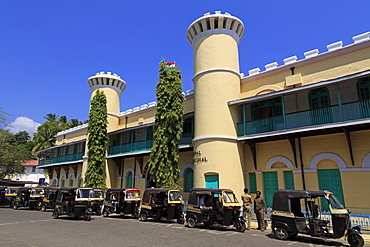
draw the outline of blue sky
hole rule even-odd
[[[45,121],[44,117],[49,113],[64,115],[69,119],[76,118],[82,121],[87,120],[89,107],[90,89],[87,83],[87,78],[101,71],[110,71],[119,75],[126,81],[127,87],[121,97],[121,111],[126,110],[156,100],[155,87],[158,80],[158,68],[160,60],[175,61],[182,71],[183,91],[193,88],[193,50],[186,38],[186,31],[190,24],[205,13],[219,11],[228,12],[242,20],[245,26],[245,34],[239,46],[240,72],[247,75],[249,70],[259,67],[263,71],[265,65],[275,61],[282,65],[283,59],[295,55],[300,59],[304,58],[303,52],[315,49],[325,52],[327,45],[342,40],[344,45],[352,43],[353,36],[370,31],[370,0],[314,0],[308,1],[286,0],[279,1],[215,0],[211,1],[201,0],[172,1],[152,0],[135,1],[117,0],[59,0],[0,0],[0,93],[0,109],[10,114],[7,122],[19,130],[34,131],[37,126]]]

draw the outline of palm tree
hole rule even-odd
[[[72,119],[67,122],[67,127],[70,128],[76,127],[83,124],[81,123],[83,122],[78,121],[78,119]]]
[[[31,138],[29,135],[30,134],[26,131],[20,131],[14,135],[16,140],[17,144],[24,144],[28,142]]]
[[[39,151],[44,149],[49,148],[54,146],[56,141],[55,136],[58,132],[62,130],[60,125],[59,127],[58,122],[45,122],[45,123],[41,125],[37,128],[37,132],[34,135],[34,141],[36,144],[32,151],[33,152]]]
[[[51,113],[47,114],[44,118],[48,120],[47,121],[53,122],[51,121],[58,121],[56,120],[60,117],[58,115]]]

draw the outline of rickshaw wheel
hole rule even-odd
[[[91,219],[91,215],[90,214],[86,214],[84,217],[85,222],[86,221],[90,221]]]
[[[239,232],[245,232],[246,228],[246,226],[244,222],[238,222],[236,225],[236,231]]]
[[[275,231],[275,235],[278,239],[283,240],[287,240],[289,236],[289,235],[286,229],[281,227],[278,227]]]
[[[147,221],[147,214],[145,213],[141,213],[140,216],[140,220],[143,221]]]
[[[17,203],[14,203],[13,206],[13,208],[15,211],[18,207]]]
[[[348,235],[347,240],[348,238],[348,243],[349,243],[351,247],[360,247],[364,246],[364,240],[360,235],[356,234],[351,234],[353,235]]]
[[[196,224],[196,222],[194,218],[191,217],[187,219],[187,226],[190,228],[194,228]]]
[[[108,217],[109,215],[109,214],[108,210],[104,210],[103,213],[103,217]]]
[[[54,219],[56,219],[60,216],[59,215],[57,211],[53,211],[53,214],[52,215]]]
[[[180,224],[184,224],[185,222],[184,218],[182,217],[181,217],[177,219],[177,223]]]
[[[44,212],[46,211],[46,206],[44,205],[41,206],[41,211]]]

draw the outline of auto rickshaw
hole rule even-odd
[[[360,234],[362,234],[360,226],[351,227],[350,212],[339,201],[332,192],[326,191],[292,190],[278,190],[274,192],[273,200],[271,222],[271,226],[274,234],[278,239],[285,240],[289,238],[293,238],[299,234],[304,234],[316,237],[333,238],[339,238],[346,236],[349,243],[352,246],[360,247],[364,245],[364,241]],[[331,217],[324,219],[320,213],[320,207],[323,203],[327,203]]]
[[[92,212],[97,215],[101,215],[102,213],[103,204],[104,200],[104,192],[99,188],[95,188],[93,189],[95,193],[95,198],[93,198],[94,203],[92,203]]]
[[[43,213],[44,212],[48,209],[54,209],[56,201],[57,196],[57,192],[61,189],[57,187],[47,187],[45,188],[44,189],[44,196],[41,202],[40,209]]]
[[[106,217],[113,213],[118,214],[122,217],[126,215],[130,215],[134,217],[134,218],[138,218],[139,213],[140,201],[140,190],[133,188],[112,188],[107,190],[106,195],[106,200],[104,204],[103,216]]]
[[[44,196],[44,188],[32,187],[21,187],[17,192],[17,194],[15,199],[13,203],[13,209],[17,209],[20,207],[28,207],[31,209],[35,209],[39,207],[42,200]]]
[[[4,186],[6,187],[0,187],[0,205],[2,206],[9,205],[11,208],[16,197],[18,191],[20,187],[10,187]]]
[[[183,215],[184,202],[181,194],[179,190],[166,189],[160,188],[149,188],[144,191],[143,199],[141,204],[140,217],[140,221],[146,221],[149,217],[158,220],[169,220],[176,219],[179,224],[184,224],[184,213]]]
[[[186,218],[187,226],[191,228],[195,227],[197,223],[202,223],[206,228],[214,225],[225,226],[234,226],[238,232],[244,232],[246,229],[245,220],[240,214],[241,207],[232,190],[228,189],[197,188],[192,188],[189,193],[189,197],[188,206],[186,212]]]
[[[94,203],[95,193],[93,188],[66,187],[65,187],[62,187],[57,193],[56,201],[54,210],[52,215],[54,219],[58,219],[60,215],[65,215],[76,218],[83,217],[85,221],[91,221],[92,208]]]

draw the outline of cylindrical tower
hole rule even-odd
[[[241,150],[238,146],[236,125],[237,119],[237,112],[228,106],[228,101],[240,98],[240,82],[238,45],[244,33],[244,26],[241,20],[227,13],[223,14],[218,10],[213,14],[207,13],[202,17],[193,22],[188,28],[187,37],[194,50],[194,70],[195,114],[195,130],[193,142],[194,150],[194,187],[216,187],[233,189],[239,196],[244,186]]]
[[[110,72],[105,73],[101,72],[87,79],[92,92],[90,100],[91,101],[95,94],[97,90],[103,91],[107,98],[108,125],[107,130],[109,132],[117,129],[119,125],[120,103],[120,99],[121,93],[125,90],[126,86],[125,81],[120,78],[117,74],[113,74]]]

